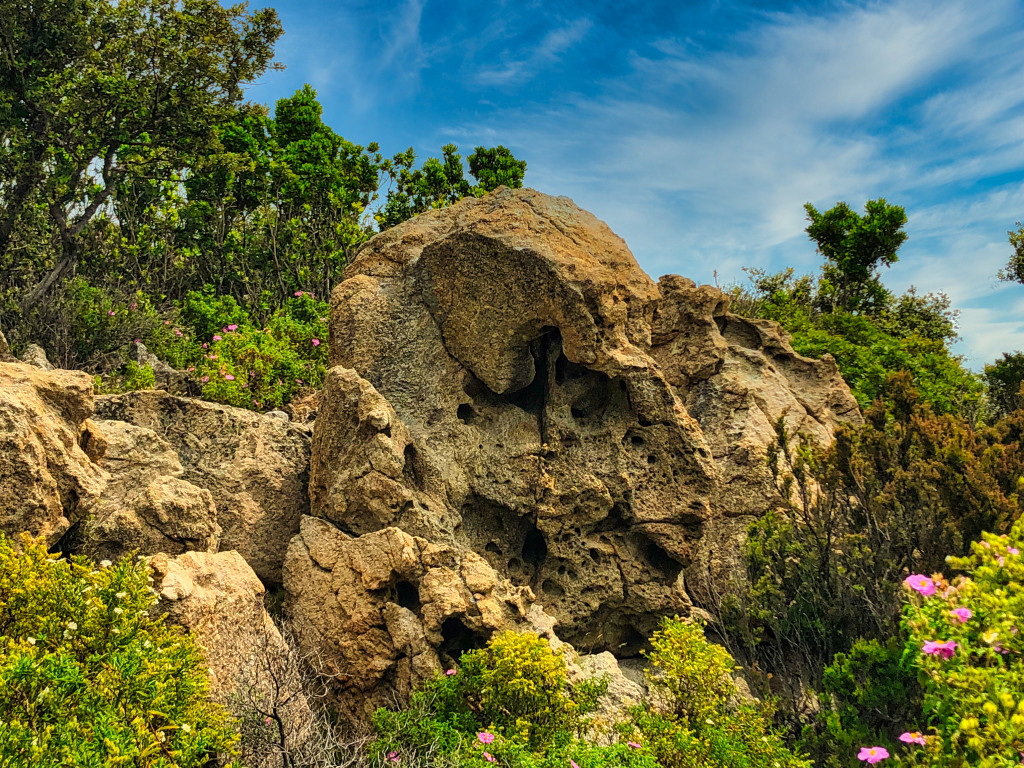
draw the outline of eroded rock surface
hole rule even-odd
[[[221,527],[220,550],[237,550],[263,581],[280,584],[283,559],[290,539],[298,530],[299,520],[308,510],[309,433],[306,428],[238,408],[170,395],[161,391],[142,391],[96,398],[97,414],[105,419],[125,422],[152,431],[175,453],[184,471],[179,478],[210,493],[216,509],[216,523]]]
[[[339,566],[348,584],[361,569],[344,563],[402,559],[405,574],[421,572],[423,547],[433,547],[458,564],[472,555],[485,562],[499,590],[520,589],[523,601],[531,595],[558,620],[558,636],[583,649],[631,656],[665,614],[680,614],[726,585],[738,560],[742,529],[770,505],[776,492],[765,458],[780,417],[790,431],[827,444],[838,421],[860,419],[857,407],[831,360],[815,361],[796,356],[777,325],[733,316],[721,292],[671,275],[656,284],[642,272],[620,237],[566,199],[507,189],[411,220],[379,235],[362,248],[331,297],[331,370],[321,395],[313,436],[309,513],[323,521],[307,523],[289,551],[285,583],[296,620],[318,623],[328,637],[372,637],[358,653],[335,647],[341,664],[371,653],[369,688],[435,658],[440,647],[435,624],[404,606],[387,584],[406,577],[376,575],[356,600],[339,600]],[[457,615],[473,641],[479,631],[515,626],[519,619],[509,614],[496,624],[473,624],[475,595]],[[323,560],[310,540],[333,542]]]
[[[35,536],[44,536],[50,545],[55,544],[71,525],[87,515],[105,487],[109,475],[96,462],[103,452],[102,440],[90,418],[93,411],[93,380],[88,374],[71,371],[49,371],[28,364],[0,362],[0,530],[13,537],[25,532]]]

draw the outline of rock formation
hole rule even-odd
[[[282,563],[290,538],[298,532],[300,517],[308,511],[309,434],[307,428],[234,407],[174,396],[162,391],[142,391],[96,398],[97,414],[104,419],[122,421],[153,431],[174,451],[184,470],[180,478],[211,493],[216,509],[216,522],[221,527],[220,550],[237,550],[264,582],[280,584]]]
[[[531,596],[558,620],[558,636],[585,650],[633,655],[662,615],[682,613],[726,587],[738,561],[739,539],[750,520],[770,505],[777,493],[765,459],[778,422],[816,442],[828,443],[838,421],[860,419],[857,406],[830,359],[815,361],[796,356],[778,325],[732,316],[723,293],[671,275],[656,285],[641,271],[624,243],[607,226],[566,199],[506,189],[410,220],[375,237],[360,251],[331,298],[331,365],[313,431],[309,513],[323,522],[307,521],[288,552],[284,581],[294,619],[332,644],[340,669],[361,658],[359,693],[436,667],[436,659],[482,642],[490,630],[520,625]],[[487,573],[488,590],[474,590],[465,579],[466,562]],[[459,600],[439,597],[433,578]]]

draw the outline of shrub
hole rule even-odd
[[[902,624],[907,634],[906,655],[918,669],[925,701],[919,722],[904,723],[907,732],[922,731],[921,744],[909,743],[896,760],[897,765],[939,768],[1008,768],[1019,765],[1024,748],[1024,634],[1020,631],[1024,608],[1024,520],[1018,520],[1008,535],[985,534],[967,557],[950,559],[950,567],[967,572],[949,581],[938,573],[930,578],[918,574],[907,579],[909,601]]]
[[[652,755],[662,768],[810,768],[810,762],[787,748],[779,734],[771,728],[773,710],[770,704],[755,701],[737,702],[737,688],[731,677],[734,661],[724,649],[707,641],[701,623],[682,621],[678,619],[665,619],[651,640],[651,650],[646,653],[654,669],[647,673],[653,701],[634,709],[631,722],[622,729],[629,741]]]
[[[551,649],[546,640],[531,634],[508,632],[493,637],[487,648],[463,653],[458,667],[431,680],[413,694],[409,707],[400,711],[379,709],[373,719],[378,738],[367,748],[375,765],[408,764],[482,766],[496,765],[518,768],[566,768],[572,759],[581,768],[625,767],[655,768],[651,755],[624,742],[602,746],[585,741],[590,724],[587,715],[593,711],[607,683],[591,680],[569,685],[565,657]]]
[[[156,600],[149,584],[149,568],[139,560],[125,559],[113,565],[105,561],[96,568],[84,557],[65,561],[49,554],[43,542],[24,538],[20,552],[0,534],[0,764],[38,768],[65,766],[131,766],[135,768],[197,768],[232,750],[235,739],[224,711],[207,700],[208,684],[202,659],[193,642],[185,634],[148,615]]]

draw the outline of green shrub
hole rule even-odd
[[[486,648],[462,654],[459,667],[431,680],[413,694],[409,707],[399,711],[379,709],[373,719],[378,738],[367,748],[374,765],[410,764],[481,766],[497,765],[518,768],[566,768],[572,759],[581,768],[627,767],[655,768],[651,755],[624,742],[602,746],[584,740],[590,726],[587,715],[593,711],[606,686],[606,681],[583,681],[569,686],[565,658],[550,648],[546,640],[531,634],[508,632],[493,637]]]
[[[771,726],[773,710],[770,704],[755,701],[737,702],[737,688],[731,677],[734,661],[724,649],[706,640],[702,623],[666,619],[651,640],[651,650],[646,653],[653,668],[647,675],[653,700],[634,709],[631,722],[622,728],[624,736],[654,757],[662,768],[810,768],[810,762],[789,749]]]
[[[224,711],[207,700],[208,684],[201,656],[189,637],[148,614],[156,602],[145,563],[127,558],[113,565],[105,561],[95,568],[85,557],[65,561],[49,554],[42,542],[25,538],[20,552],[0,534],[0,766],[34,768],[130,766],[134,768],[198,768],[233,750],[235,739]]]
[[[1024,748],[1024,634],[1021,630],[1024,605],[1024,520],[1018,520],[1008,536],[984,535],[966,558],[950,558],[950,567],[967,572],[949,582],[939,574],[929,578],[919,574],[908,578],[909,604],[905,611],[903,626],[907,634],[906,655],[920,671],[919,679],[924,692],[924,704],[919,721],[900,724],[907,732],[921,731],[925,745],[908,744],[895,761],[897,765],[939,768],[1008,768],[1019,765]]]

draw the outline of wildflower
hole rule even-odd
[[[922,647],[924,654],[941,656],[945,660],[953,657],[957,645],[956,641],[951,640],[942,642],[942,641],[926,641]]]
[[[486,751],[483,752],[483,757],[489,762],[494,763],[496,762],[496,758]]]
[[[580,768],[579,766],[574,760],[570,759],[569,761],[570,765],[570,768]]]
[[[111,565],[111,561],[107,560],[102,560],[99,565],[103,568],[110,567]]]
[[[1009,555],[1017,555],[1021,554],[1019,549],[1014,547],[1008,546],[1007,551]]]
[[[232,332],[236,331],[238,327],[237,324],[231,324],[227,326],[226,325],[226,330],[230,332]]]
[[[486,744],[491,744],[494,740],[494,734],[485,731],[478,733],[478,738],[481,743]]]
[[[316,338],[313,338],[311,344],[315,347],[319,346],[320,344],[320,340]]]
[[[908,577],[903,581],[906,585],[919,592],[923,597],[928,597],[936,593],[936,589],[934,581],[930,578],[921,574],[916,574]]]
[[[26,638],[26,639],[29,644],[34,646],[36,643],[36,639],[30,636]]]
[[[179,338],[183,336],[183,334],[181,330],[175,327],[174,331],[175,335]]]
[[[222,340],[222,336],[218,334],[214,334],[212,338],[213,341],[218,341]]]
[[[68,629],[71,630],[77,630],[78,626],[76,622],[70,620],[67,624]]]
[[[205,376],[205,375],[200,379],[202,383],[207,383],[209,380],[209,376]]]
[[[231,374],[225,374],[224,377],[226,380],[231,381],[235,380],[235,377]]]
[[[130,309],[134,311],[135,310],[137,309],[137,302],[132,302],[130,306]]]
[[[115,316],[116,312],[113,310],[109,310],[108,312],[108,316]]]
[[[181,728],[182,732],[187,733],[191,732],[191,727],[186,723],[182,724]]]
[[[132,341],[136,344],[140,344],[141,342],[141,338],[137,338]]]
[[[118,599],[123,599],[127,596],[127,592],[121,591],[123,592],[119,592],[114,596]]]
[[[630,741],[626,743],[628,744],[628,746],[635,749],[639,749],[642,747],[641,746],[638,742]]]
[[[919,732],[905,732],[898,737],[900,741],[908,744],[913,743],[922,745],[926,744],[926,738]]]
[[[123,609],[119,607],[114,607],[113,612],[118,615],[119,615],[123,613]]]
[[[266,725],[270,725],[271,723],[272,722],[270,717],[266,715],[265,719],[265,723]]]
[[[991,546],[988,541],[981,541],[979,545],[985,548],[990,550]]]
[[[203,350],[204,349],[208,349],[209,344],[204,342],[202,345]]]
[[[294,297],[299,297],[303,296],[303,292],[301,291],[297,291],[293,293]]]
[[[387,760],[391,762],[398,763],[400,760],[399,753],[396,751],[392,751],[387,754]]]
[[[862,747],[858,755],[858,759],[873,764],[877,763],[884,759],[889,757],[889,753],[884,747]]]
[[[1003,556],[998,556],[996,559],[998,564],[1001,566],[1005,565],[1005,560]]]
[[[959,607],[950,611],[950,614],[962,623],[966,623],[973,615],[972,611],[965,607]]]
[[[445,674],[448,676],[453,676],[457,674],[457,670],[453,669],[448,669]]]

